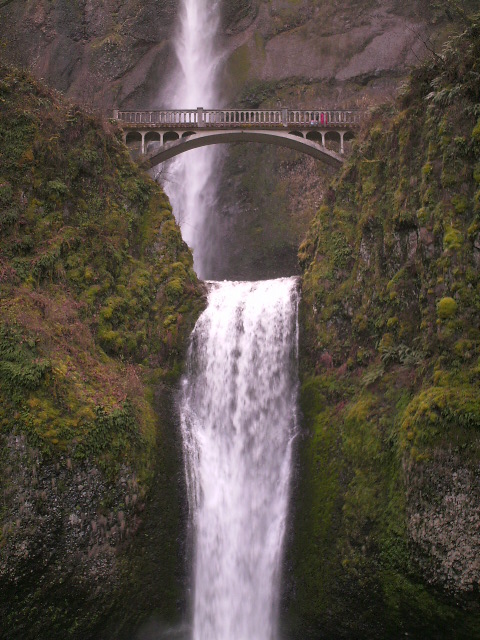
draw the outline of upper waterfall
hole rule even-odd
[[[220,20],[220,5],[219,1],[201,0],[182,0],[180,15],[180,26],[179,33],[175,41],[175,48],[178,64],[178,70],[174,78],[174,85],[172,98],[177,106],[184,108],[211,107],[218,102],[218,67],[220,55],[216,45]]]
[[[221,58],[221,53],[217,47],[218,33],[220,22],[220,5],[219,1],[203,0],[182,0],[179,21],[178,33],[175,39],[175,49],[177,60],[176,70],[164,94],[164,101],[172,108],[186,108],[209,107],[219,104],[218,76]],[[201,278],[207,275],[210,233],[208,228],[210,220],[208,214],[215,205],[217,183],[215,179],[214,168],[215,160],[218,156],[218,149],[210,148],[202,148],[187,152],[185,157],[176,158],[170,164],[165,182],[165,189],[172,203],[174,212],[182,230],[182,236],[193,251],[196,271]]]

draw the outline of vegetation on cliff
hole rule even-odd
[[[464,34],[451,40],[441,56],[436,55],[415,71],[396,104],[377,109],[365,125],[366,131],[317,214],[298,256],[304,270],[302,319],[304,327],[301,399],[306,433],[299,446],[299,476],[296,489],[295,526],[289,548],[290,579],[287,573],[288,638],[395,638],[399,637],[467,639],[480,636],[479,582],[480,524],[478,470],[480,455],[480,323],[480,20],[475,19]]]
[[[89,632],[115,603],[113,595],[120,581],[122,557],[116,555],[136,532],[154,470],[155,448],[169,439],[155,412],[154,388],[178,373],[183,347],[202,299],[190,252],[182,239],[164,192],[131,162],[115,126],[85,113],[23,72],[0,66],[0,456],[2,503],[0,507],[0,562],[2,633],[4,638],[89,637]],[[173,592],[165,606],[175,607]]]

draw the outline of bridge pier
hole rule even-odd
[[[140,137],[140,151],[142,155],[146,155],[146,150],[145,137],[150,131],[146,130],[135,129],[135,131],[129,130],[124,131],[122,136],[124,144],[128,145],[127,144],[127,140],[129,133],[137,133]],[[160,135],[160,141],[162,141],[162,134],[158,134]]]

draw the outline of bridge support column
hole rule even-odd
[[[323,147],[327,146],[325,144],[325,138],[326,132],[324,131],[320,131],[322,141],[321,143]]]
[[[344,139],[345,131],[339,131],[340,139],[340,153],[343,154],[344,154]]]

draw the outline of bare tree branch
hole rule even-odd
[[[423,44],[423,45],[432,55],[438,62],[442,62],[443,60],[441,56],[437,53],[435,49],[435,45],[432,41],[430,37],[425,36],[418,30],[406,24],[408,30],[412,32],[417,40]],[[412,47],[412,51],[416,58],[420,61],[420,59]]]

